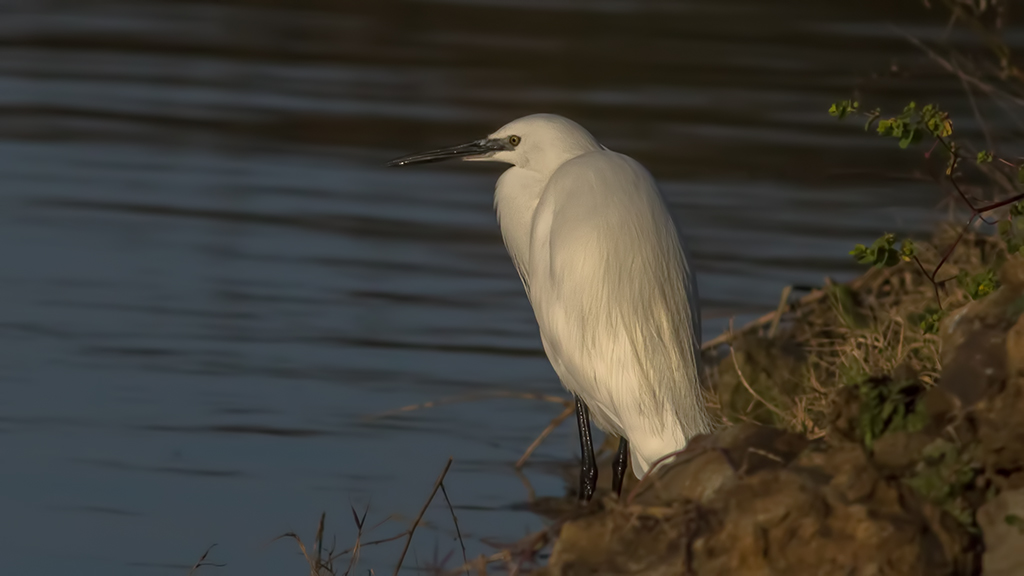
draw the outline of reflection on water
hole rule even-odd
[[[0,292],[0,391],[1,559],[9,573],[182,574],[212,542],[219,574],[286,573],[303,569],[291,543],[265,543],[288,529],[311,535],[322,509],[341,549],[355,536],[348,507],[369,505],[369,523],[416,512],[448,455],[456,458],[446,483],[472,555],[490,550],[480,539],[510,541],[543,524],[523,508],[527,495],[511,465],[560,407],[543,401],[504,398],[451,404],[376,420],[365,416],[428,400],[501,391],[559,393],[517,277],[504,252],[490,206],[496,168],[462,165],[387,171],[381,164],[400,153],[477,138],[525,112],[550,111],[574,117],[611,148],[636,156],[659,178],[696,257],[707,331],[719,332],[729,316],[769,309],[786,283],[818,284],[826,274],[849,277],[848,246],[886,229],[924,231],[937,198],[932,186],[886,176],[906,173],[916,160],[827,117],[824,110],[858,83],[894,105],[914,96],[886,78],[862,82],[871,72],[922,59],[883,23],[892,20],[927,36],[941,33],[913,3],[868,2],[854,15],[842,4],[768,1],[405,1],[50,2],[21,0],[0,18]],[[540,449],[527,473],[539,495],[563,490],[551,463],[573,455],[574,431],[566,426]],[[438,507],[405,564],[412,567],[456,549],[447,513]],[[958,111],[969,110],[956,85],[934,77],[918,81]],[[396,548],[366,549],[363,565],[389,570]],[[372,534],[386,537],[404,526],[397,520]]]

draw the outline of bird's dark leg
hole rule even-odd
[[[617,496],[621,496],[622,485],[625,473],[627,469],[628,445],[628,441],[624,436],[620,440],[618,451],[613,462],[612,488]]]
[[[580,500],[585,503],[590,501],[596,488],[598,474],[591,433],[589,414],[589,409],[579,396],[575,396],[577,421],[580,439],[582,462],[580,478]]]

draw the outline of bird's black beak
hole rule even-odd
[[[386,164],[390,167],[402,166],[413,164],[435,162],[455,158],[475,159],[473,157],[487,158],[497,151],[514,149],[505,139],[486,139],[435,150],[412,154],[395,159]]]

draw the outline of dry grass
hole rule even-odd
[[[440,490],[448,507],[462,551],[464,563],[468,564],[465,546],[455,512],[443,483],[453,461],[450,457],[434,484],[429,496],[408,529],[390,537],[369,541],[363,541],[366,533],[380,526],[383,522],[370,528],[366,527],[366,519],[369,509],[365,509],[361,515],[352,506],[351,511],[357,534],[353,546],[336,553],[333,543],[330,548],[324,548],[324,534],[326,513],[321,514],[312,545],[308,547],[296,532],[289,532],[274,538],[271,542],[282,539],[290,539],[294,540],[307,563],[310,576],[339,576],[339,567],[335,562],[346,556],[350,557],[344,571],[340,572],[340,576],[350,576],[357,566],[362,549],[367,546],[373,546],[395,541],[404,538],[405,542],[393,573],[399,574],[414,535],[436,494]],[[212,565],[204,561],[209,551],[208,549],[189,573],[191,576],[199,566]],[[375,574],[372,568],[368,573]]]
[[[207,561],[208,556],[216,544],[213,544],[207,548],[200,557],[198,561],[192,566],[186,576],[193,576],[198,571],[200,567],[206,566],[221,567],[226,565]]]
[[[334,576],[336,572],[333,561],[338,557],[333,554],[333,550],[323,550],[323,538],[326,513],[322,513],[318,525],[312,548],[307,547],[296,533],[290,532],[283,534],[275,539],[291,538],[296,542],[308,564],[311,576]],[[355,549],[359,549],[359,539],[357,538]]]
[[[934,286],[920,268],[910,261],[891,268],[872,269],[849,285],[837,285],[827,281],[824,287],[738,331],[733,331],[710,343],[714,349],[705,350],[712,388],[708,396],[709,409],[726,425],[742,422],[757,422],[779,426],[815,438],[824,435],[835,394],[842,388],[876,377],[934,385],[941,368],[941,344],[938,336],[923,329],[921,319],[925,314],[939,309]],[[969,232],[943,267],[942,277],[954,277],[959,270],[978,272],[1006,257],[1002,243],[992,236]],[[938,233],[933,243],[919,245],[922,260],[929,264],[942,258],[935,246],[947,247],[958,230],[948,226]],[[940,284],[939,295],[944,311],[966,304],[970,297],[952,280]],[[728,342],[726,351],[720,343]]]

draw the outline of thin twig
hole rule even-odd
[[[772,339],[779,325],[782,316],[788,303],[789,297],[792,291],[792,285],[787,285],[781,292],[779,303],[776,310],[775,315],[771,323],[767,336]]]
[[[740,380],[743,385],[752,396],[766,406],[773,412],[779,416],[785,421],[789,419],[785,414],[762,398],[749,384],[745,378],[738,364],[735,353],[735,348],[730,345],[730,355],[735,368]]]
[[[409,531],[407,530],[393,536],[386,538],[359,544],[358,548],[386,543],[394,541],[409,535]],[[353,552],[356,551],[356,547],[346,549],[331,556],[332,561],[340,557]]]
[[[350,558],[349,564],[343,576],[349,576],[350,573],[357,564],[360,552],[362,546],[361,542],[366,516],[368,512],[369,506],[366,507],[361,518],[357,515],[355,508],[350,503],[350,509],[352,513],[354,521],[357,527],[357,534],[355,543],[351,550],[352,554]],[[328,560],[333,562],[333,556]]]
[[[927,272],[917,255],[913,259],[927,279],[933,284],[936,302],[940,310],[943,309],[938,287],[949,280],[936,281],[937,276],[963,238],[966,232],[973,224],[978,219],[989,225],[995,225],[996,223],[985,218],[984,214],[1019,201],[1024,200],[1024,193],[1014,194],[1008,198],[980,206],[976,206],[974,202],[963,191],[956,179],[956,169],[962,159],[956,147],[955,143],[951,144],[944,138],[936,134],[933,146],[941,144],[951,158],[947,173],[948,180],[960,198],[967,206],[971,212],[969,219],[961,228],[956,238],[947,248],[931,272]]]
[[[295,532],[289,532],[276,537],[272,541],[284,538],[293,538],[297,543],[304,557],[308,562],[309,556],[306,549],[304,544],[301,539]]]
[[[949,61],[942,57],[918,39],[907,33],[894,27],[894,29],[904,35],[907,40],[921,50],[941,67],[952,74],[956,75],[961,78],[964,82],[968,82],[987,94],[999,93],[1001,95],[1019,105],[1024,106],[1024,98],[1020,98],[1001,90],[973,76],[967,74],[952,65]]]
[[[982,115],[970,86],[964,78],[964,74],[956,63],[952,62],[956,74],[961,82],[964,90],[967,96],[977,123],[982,131],[985,138],[987,150],[991,150],[995,147],[990,130]]]
[[[777,455],[761,449],[754,447],[748,447],[747,450],[750,453],[754,453],[763,456],[772,460],[778,463],[784,463],[783,459]]]
[[[321,515],[315,537],[314,541],[315,545],[314,551],[315,555],[315,562],[312,567],[313,569],[313,576],[320,576],[321,570],[320,570],[324,565],[322,557],[323,536],[326,513],[324,510]],[[330,561],[328,556],[328,558],[328,564]]]
[[[202,566],[207,566],[222,567],[227,564],[220,564],[209,562],[204,562],[210,552],[217,544],[215,543],[209,546],[204,552],[196,563],[192,566],[187,575],[187,576],[191,576]]]
[[[440,487],[442,493],[452,517],[456,532],[461,548],[464,560],[464,564],[468,564],[466,549],[457,520],[456,514],[448,496],[443,482],[441,482]],[[468,568],[466,569],[467,576],[469,576]]]
[[[441,485],[453,461],[453,457],[449,457],[447,463],[435,482],[429,497],[422,507],[413,524],[408,532],[408,537],[399,558],[398,563],[393,574],[397,576],[407,553],[416,529]]]
[[[516,463],[514,467],[518,470],[523,467],[532,454],[547,437],[569,416],[574,412],[574,407],[567,402],[567,407],[558,416],[557,415],[531,444]]]
[[[527,494],[527,502],[530,504],[534,504],[536,499],[536,493],[528,477],[522,473],[521,469],[515,469],[514,471],[526,490]]]

